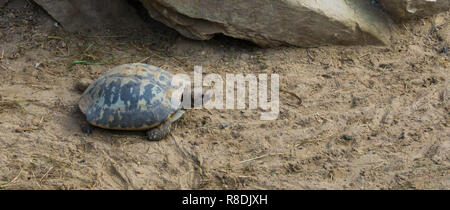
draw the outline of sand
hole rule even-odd
[[[66,33],[41,9],[28,1],[16,0],[0,10],[0,189],[450,189],[450,91],[449,54],[442,51],[447,44],[439,33],[442,28],[448,27],[450,14],[446,13],[433,17],[398,25],[390,46],[332,46],[308,49],[288,47],[262,49],[244,41],[219,36],[212,41],[195,41],[184,38],[172,30],[156,22],[149,21],[147,28],[138,31],[116,32],[94,36]],[[143,132],[126,132],[95,129],[91,135],[83,133],[81,127],[86,121],[76,104],[81,94],[74,85],[81,79],[95,79],[104,72],[117,65],[136,62],[153,64],[173,73],[192,73],[195,65],[203,65],[203,73],[216,73],[224,77],[226,73],[260,74],[280,74],[280,116],[274,121],[259,121],[261,110],[190,110],[176,123],[170,136],[160,142],[148,142]],[[76,60],[107,63],[103,65],[70,64]]]

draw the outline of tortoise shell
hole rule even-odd
[[[98,127],[117,130],[147,130],[156,127],[166,120],[171,118],[181,107],[180,103],[174,102],[171,98],[174,91],[179,90],[183,86],[173,86],[171,82],[174,75],[155,66],[144,64],[136,63],[121,65],[113,68],[105,73],[90,85],[82,95],[79,103],[79,107],[91,124]]]

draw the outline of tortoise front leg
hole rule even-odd
[[[151,141],[158,141],[164,138],[170,133],[171,129],[171,122],[168,120],[157,127],[156,127],[148,131],[147,132],[148,139]]]
[[[75,87],[76,89],[82,93],[94,82],[90,79],[84,78],[76,82]]]

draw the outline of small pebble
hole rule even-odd
[[[444,53],[444,54],[448,53],[449,49],[449,47],[448,46],[444,46],[441,51],[440,53]]]
[[[342,135],[341,138],[342,139],[348,141],[353,140],[355,139],[351,136],[347,135]]]

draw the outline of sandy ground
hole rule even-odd
[[[399,25],[389,47],[325,47],[306,49],[283,47],[272,49],[261,49],[247,42],[221,37],[208,41],[192,41],[155,22],[149,22],[148,28],[132,32],[112,32],[106,36],[89,36],[64,33],[44,11],[28,1],[16,0],[0,9],[0,189],[450,189],[450,118],[449,53],[441,52],[445,45],[438,33],[450,20],[449,13],[415,22]],[[194,65],[202,65],[204,73],[258,73],[279,73],[281,86],[281,103],[279,119],[274,121],[259,121],[260,110],[191,110],[177,122],[171,136],[159,142],[148,142],[142,132],[123,132],[95,129],[91,135],[84,134],[79,126],[86,121],[76,105],[81,93],[74,86],[80,78],[94,79],[113,66],[134,62],[143,62],[159,66],[173,73],[186,72],[191,74]],[[74,59],[108,63],[105,65],[70,65]]]

